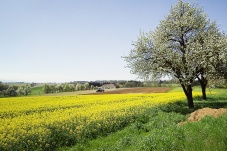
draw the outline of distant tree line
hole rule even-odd
[[[90,87],[92,85],[95,87],[93,88],[100,87],[105,84],[115,84],[116,86],[116,88],[123,88],[140,87],[175,87],[180,86],[180,81],[179,83],[178,79],[172,78],[173,79],[168,79],[164,80],[160,79],[154,80],[145,81],[127,80],[114,80],[96,81],[87,82],[85,83],[89,83]],[[220,80],[218,80],[215,82],[208,82],[207,86],[210,87],[223,88],[227,88],[227,77],[220,82]],[[199,80],[195,80],[192,82],[192,86],[200,86],[200,82]],[[76,83],[84,84],[85,82],[86,81],[76,81],[74,82],[70,82],[70,84],[78,84]]]
[[[134,80],[128,80],[130,81],[124,80],[109,80],[111,81],[99,82],[92,82],[88,83],[91,84],[95,86],[100,87],[105,84],[115,84],[116,88],[124,88],[137,87],[141,87],[145,86],[143,84],[143,82]]]
[[[111,81],[107,81],[101,82],[103,81],[99,82],[89,82],[90,85],[94,85],[96,87],[100,87],[105,84],[115,84],[116,88],[123,88],[138,87],[143,87],[143,82],[139,81],[132,80],[128,81],[124,80],[109,80]]]
[[[84,90],[93,90],[95,88],[94,85],[91,85],[87,82],[83,84],[81,83],[72,83],[56,84],[45,84],[43,87],[44,94],[45,93],[52,93],[67,92],[79,91]]]
[[[21,86],[9,85],[5,84],[1,82],[0,83],[0,96],[4,97],[9,96],[19,96],[31,94],[31,87],[28,85]]]
[[[123,88],[138,87],[142,87],[144,86],[143,82],[139,81],[118,81],[110,80],[112,81],[108,81],[92,82],[81,82],[79,83],[73,82],[61,84],[52,84],[54,83],[49,84],[45,84],[43,87],[43,92],[46,93],[54,93],[65,92],[69,92],[85,90],[93,90],[97,88],[98,87],[100,87],[105,84],[115,84],[116,88]]]
[[[87,82],[83,81],[78,81],[70,82],[70,84],[74,84],[81,83],[79,84],[89,83],[90,87],[92,85],[95,87],[100,87],[104,85],[105,84],[115,84],[116,86],[116,88],[120,88],[133,87],[141,87],[143,86],[143,82],[134,80],[105,80],[101,81],[91,81],[89,82],[85,81]]]
[[[119,83],[118,84],[120,88],[125,88],[138,87],[143,87],[144,86],[143,82],[139,81],[135,81],[131,80],[132,81],[127,81]]]

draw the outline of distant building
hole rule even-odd
[[[116,87],[116,85],[114,84],[105,84],[101,86],[103,89],[115,89]]]

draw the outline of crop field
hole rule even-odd
[[[69,146],[95,138],[98,136],[104,136],[121,129],[134,122],[136,116],[145,113],[145,111],[156,106],[186,98],[182,92],[173,92],[171,93],[136,94],[120,94],[98,95],[88,95],[66,96],[42,96],[28,97],[6,98],[0,98],[0,150],[53,150],[56,148],[64,146]]]
[[[168,87],[150,87],[152,88],[148,87],[138,87],[136,88],[131,88],[117,89],[113,90],[109,89],[106,89],[109,91],[104,90],[106,91],[103,93],[94,93],[97,94],[120,94],[135,93],[165,93],[169,91],[170,90],[172,89]]]
[[[51,93],[45,94],[43,91],[43,87],[41,86],[37,87],[32,88],[32,96],[64,96],[81,95],[87,95],[93,94],[91,95],[114,94],[120,94],[137,93],[165,93],[172,89],[173,88],[167,87],[145,87],[127,88],[109,89],[105,89],[105,92],[100,93],[96,93],[96,90],[87,90],[77,91],[69,92]]]

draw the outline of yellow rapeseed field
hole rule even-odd
[[[44,150],[52,150],[57,146],[72,145],[84,140],[115,131],[133,122],[135,115],[142,114],[145,110],[157,105],[175,101],[186,97],[182,92],[176,92],[172,93],[139,94],[124,94],[102,95],[89,95],[67,96],[23,97],[7,98],[0,98],[0,150],[33,150],[38,148]]]

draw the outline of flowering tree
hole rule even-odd
[[[87,82],[85,83],[84,84],[84,88],[85,90],[89,90],[90,87],[88,82]]]
[[[169,15],[165,17],[165,19],[161,21],[159,25],[154,32],[145,33],[141,33],[137,40],[133,44],[134,47],[128,56],[124,57],[128,63],[128,67],[131,68],[131,72],[140,76],[140,77],[156,79],[167,75],[178,79],[187,98],[189,109],[194,107],[192,92],[192,83],[197,77],[203,85],[203,88],[206,88],[207,82],[212,75],[216,72],[215,67],[218,59],[223,60],[223,51],[226,50],[226,38],[224,34],[220,33],[215,22],[211,22],[204,13],[202,9],[179,0],[175,6],[171,8]]]

